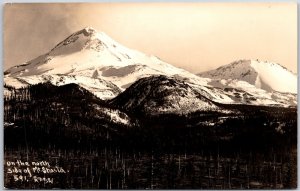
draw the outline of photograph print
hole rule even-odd
[[[104,3],[7,3],[3,9],[3,53],[4,145],[4,188],[9,189],[219,189],[297,189],[297,4],[285,2],[270,3],[264,2],[216,2]]]

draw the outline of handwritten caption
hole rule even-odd
[[[6,161],[5,166],[6,164],[6,174],[12,176],[15,182],[27,182],[40,183],[53,184],[54,180],[53,175],[61,174],[65,174],[66,172],[62,167],[56,166],[51,166],[49,162],[47,161],[33,161],[31,162],[27,161],[17,160],[15,161]]]

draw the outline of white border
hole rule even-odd
[[[0,17],[0,25],[1,33],[0,42],[2,49],[0,52],[1,65],[0,68],[0,74],[1,78],[0,83],[0,92],[3,92],[3,65],[4,67],[3,52],[4,49],[3,44],[3,12],[5,3],[87,3],[92,2],[90,3],[113,2],[142,2],[140,3],[147,2],[212,2],[207,0],[190,0],[186,1],[180,0],[151,0],[153,1],[145,0],[90,0],[86,1],[82,0],[28,0],[3,0],[1,4]],[[3,123],[4,125],[3,116],[3,93],[0,93],[0,122],[0,129],[1,127],[0,136],[0,145],[2,149],[0,149],[1,162],[4,160],[4,146]],[[214,0],[213,2],[246,2],[244,3],[251,2],[297,2],[297,12],[299,13],[300,8],[299,6],[300,0],[286,1],[288,0],[273,0],[269,1],[265,0],[256,0],[252,1],[248,0]],[[300,43],[299,36],[299,23],[300,17],[297,13],[297,35],[298,33],[297,40],[297,59],[298,91],[298,98],[297,96],[298,102],[300,97],[299,94],[300,81],[299,78],[300,71],[299,62],[299,41]],[[299,190],[300,179],[299,174],[300,174],[300,170],[299,166],[300,164],[298,144],[300,135],[299,128],[299,123],[297,123],[297,190]],[[4,166],[3,161],[0,167],[0,189],[4,191]],[[297,122],[299,122],[300,117],[298,112]],[[299,111],[299,103],[297,106],[297,111]]]

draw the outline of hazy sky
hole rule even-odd
[[[297,3],[216,3],[200,2],[198,3],[117,3],[35,4],[6,4],[4,11],[4,69],[21,64],[49,51],[53,47],[72,33],[85,27],[89,26],[105,33],[120,43],[130,48],[139,50],[147,54],[154,54],[169,63],[195,73],[215,68],[239,59],[256,59],[273,61],[285,66],[293,72],[297,72]]]

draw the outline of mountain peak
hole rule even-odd
[[[5,76],[9,78],[11,83],[19,86],[23,86],[51,80],[54,84],[79,83],[88,89],[92,89],[102,98],[116,95],[119,91],[128,87],[138,79],[152,75],[161,74],[170,76],[175,75],[188,79],[199,79],[195,75],[164,62],[156,57],[147,55],[143,53],[126,47],[114,40],[103,32],[97,32],[93,27],[86,27],[73,33],[55,46],[52,50],[34,59],[29,61],[24,64],[13,67],[5,71]],[[101,96],[100,90],[104,93]]]
[[[84,34],[89,35],[91,35],[97,33],[97,30],[91,27],[85,27],[85,28],[81,30]]]
[[[86,27],[82,29],[76,32],[75,32],[68,37],[67,38],[67,39],[72,36],[77,36],[82,34],[87,37],[90,36],[90,37],[95,35],[95,34],[99,33],[97,30],[91,27]]]
[[[261,61],[257,59],[251,59],[247,60],[238,60],[229,64],[220,67],[214,70],[209,71],[205,72],[199,74],[200,76],[213,79],[217,79],[236,80],[245,81],[259,88],[263,89],[267,91],[275,91],[284,92],[297,93],[297,76],[286,68],[281,65],[277,63],[266,61]]]
[[[57,44],[51,51],[53,51],[61,48],[64,47],[72,45],[76,47],[76,49],[81,49],[85,46],[87,41],[89,41],[98,33],[94,28],[90,27],[86,27],[74,33],[69,36],[64,40]]]

